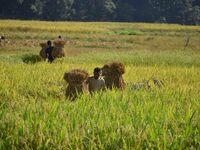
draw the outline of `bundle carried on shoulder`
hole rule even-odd
[[[46,42],[44,43],[40,43],[40,47],[42,48],[39,53],[40,57],[44,59],[48,58],[47,57],[47,56],[45,51],[47,47],[48,49],[48,46]]]
[[[52,56],[55,58],[60,58],[65,57],[65,55],[64,46],[66,42],[63,40],[57,40],[53,42],[54,46],[54,48],[52,52]]]
[[[48,48],[48,44],[45,42],[39,44],[42,49],[44,48],[44,49]]]
[[[113,63],[105,64],[102,68],[102,75],[105,76],[120,76],[124,74],[125,72],[125,68],[124,64],[123,64],[120,62],[111,62]]]
[[[102,74],[104,77],[105,82],[108,89],[112,89],[114,87],[119,89],[123,89],[125,88],[125,84],[124,80],[122,76],[125,72],[125,68],[124,64],[123,64],[120,62],[111,62],[113,63],[105,64],[102,68]]]
[[[79,69],[74,69],[74,70],[67,72],[64,74],[64,78],[69,84],[74,85],[79,85],[85,81],[88,77],[89,75],[85,70]]]
[[[67,89],[66,90],[66,95],[69,99],[74,100],[75,100],[75,99],[78,95],[79,94],[84,93],[82,92],[86,91],[86,86],[85,82],[86,80],[89,76],[89,75],[85,70],[79,69],[75,69],[65,73],[64,75],[64,79],[67,81],[68,85]]]
[[[53,42],[53,43],[55,47],[59,47],[64,48],[64,45],[67,43],[63,40],[57,40]]]
[[[110,64],[110,71],[112,75],[116,76],[120,76],[124,74],[125,72],[125,68],[124,64],[123,64],[120,62],[114,62]]]
[[[102,76],[109,76],[111,74],[110,65],[111,64],[106,64],[101,68],[102,72]]]

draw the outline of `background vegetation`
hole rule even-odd
[[[0,5],[0,19],[26,19],[49,20],[54,21],[58,20],[89,21],[106,21],[129,22],[147,22],[168,23],[191,24],[196,25],[200,25],[200,4],[199,0],[142,0],[80,0],[1,0]]]
[[[22,21],[0,20],[0,30],[5,36],[8,43],[2,44],[0,48],[0,149],[148,149],[200,149],[199,123],[200,107],[200,77],[200,30],[199,26],[190,26],[159,24],[99,23]],[[66,83],[63,79],[64,72],[76,68],[82,68],[92,74],[93,68],[97,66],[101,67],[104,64],[115,60],[122,61],[126,67],[126,72],[124,76],[127,86],[126,90],[122,92],[117,90],[101,92],[93,95],[86,94],[82,95],[74,102],[69,101],[65,96]],[[50,39],[53,40],[59,35],[63,36],[67,42],[65,49],[67,56],[63,59],[57,59],[52,65],[39,59],[38,55],[40,50],[39,43]],[[154,86],[151,80],[152,89],[148,90],[142,89],[138,91],[134,91],[131,87],[132,83],[140,82],[145,79],[150,79],[153,77],[160,79],[164,79],[165,86],[160,89]]]

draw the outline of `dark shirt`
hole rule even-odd
[[[48,59],[48,61],[52,62],[54,59],[53,55],[52,57],[52,52],[54,47],[50,46],[45,50],[45,51],[47,55]]]

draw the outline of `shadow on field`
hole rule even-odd
[[[39,62],[43,60],[42,59],[39,55],[33,54],[27,54],[22,56],[22,61],[25,63],[30,64],[34,64]]]

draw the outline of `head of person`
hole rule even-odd
[[[52,45],[52,42],[51,41],[47,41],[47,45],[50,46]]]
[[[4,40],[5,40],[5,36],[1,36],[1,39]]]
[[[59,35],[58,38],[59,39],[63,38]]]
[[[98,79],[101,73],[101,69],[98,67],[97,66],[94,70],[93,75],[94,73],[94,78],[97,79]]]

